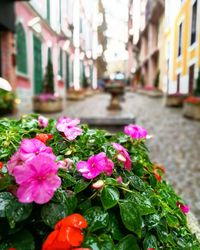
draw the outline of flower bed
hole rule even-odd
[[[184,102],[183,113],[183,115],[186,117],[198,120],[200,120],[200,97],[192,96],[188,97]]]
[[[45,93],[46,94],[41,94],[33,97],[33,108],[34,112],[44,113],[48,113],[61,112],[63,108],[63,99],[55,94],[51,94]]]
[[[61,250],[84,249],[107,250],[172,249],[180,250],[185,249],[199,250],[200,245],[195,236],[188,229],[185,215],[189,210],[188,206],[175,193],[171,186],[166,183],[164,176],[164,167],[154,164],[150,161],[145,143],[147,132],[144,128],[134,125],[125,126],[124,133],[112,135],[104,131],[90,129],[85,125],[80,125],[78,119],[73,120],[64,116],[57,121],[52,119],[48,120],[41,116],[33,115],[22,117],[20,121],[4,119],[0,123],[0,170],[0,249],[5,250],[9,249],[26,250],[40,249],[45,250]]]

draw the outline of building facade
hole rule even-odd
[[[144,85],[153,86],[156,76],[159,72],[161,79],[163,72],[159,66],[162,65],[163,55],[163,49],[164,31],[163,27],[164,19],[164,1],[160,0],[153,1],[151,0],[143,0],[139,1],[135,0],[132,0],[132,6],[131,10],[132,16],[132,21],[131,32],[129,29],[129,39],[132,35],[133,46],[132,44],[133,55],[134,59],[129,67],[132,69],[128,71],[132,73],[133,83],[135,86],[141,83]],[[161,88],[162,82],[159,87]]]
[[[166,67],[164,79],[164,88],[166,92],[170,93],[174,93],[178,92],[183,93],[192,93],[196,86],[195,87],[196,80],[200,66],[200,0],[186,0],[174,1],[170,0],[165,3],[166,7],[165,16],[165,41],[166,45],[165,58],[165,63]]]
[[[97,84],[96,73],[96,58],[95,51],[97,44],[97,35],[96,33],[97,27],[95,18],[97,14],[91,11],[89,15],[89,3],[81,0],[60,0],[56,1],[48,0],[32,0],[28,2],[23,1],[17,2],[15,7],[16,13],[16,89],[18,97],[22,100],[20,105],[31,108],[32,102],[32,97],[43,92],[43,85],[45,72],[48,60],[52,60],[54,79],[54,88],[56,93],[65,98],[68,89],[72,88],[78,90],[84,87],[91,87],[96,88]],[[94,9],[97,1],[92,1]]]
[[[139,1],[135,0],[131,0],[132,4],[131,14],[132,24],[131,31],[133,43],[133,60],[130,66],[133,77],[134,85],[138,85],[143,81],[145,85],[153,85],[154,80],[158,70],[160,74],[159,88],[168,93],[183,93],[185,94],[192,93],[195,87],[195,80],[197,77],[200,66],[200,0],[181,0],[177,1],[169,0],[165,1],[159,0],[154,1],[148,0],[143,0]]]

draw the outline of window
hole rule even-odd
[[[47,20],[50,24],[50,0],[47,0]]]
[[[27,57],[26,40],[25,31],[22,24],[20,23],[18,23],[16,28],[17,40],[16,38],[17,55],[16,60],[17,58],[17,70],[25,74],[27,74]]]
[[[62,50],[60,47],[60,52],[59,61],[60,59],[59,64],[59,74],[62,78],[63,76],[63,61]]]
[[[192,10],[192,19],[191,34],[191,38],[190,45],[192,45],[196,40],[196,34],[197,18],[197,0],[196,0],[193,5]]]
[[[178,55],[179,57],[182,53],[182,34],[183,30],[182,32],[183,27],[183,23],[182,22],[179,26],[179,31],[178,46]]]

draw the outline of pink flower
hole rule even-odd
[[[6,168],[7,166],[8,172],[11,176],[13,174],[13,170],[16,166],[20,166],[22,167],[24,163],[24,161],[20,158],[20,154],[18,149],[7,163]]]
[[[81,161],[77,163],[77,169],[84,177],[88,179],[92,179],[94,178],[104,171],[107,174],[111,175],[111,169],[112,169],[114,165],[113,162],[106,157],[105,152],[104,154],[103,152],[96,155],[91,156],[87,161]]]
[[[37,155],[41,153],[45,153],[49,154],[52,158],[54,160],[56,159],[55,155],[53,153],[51,148],[46,146],[46,145],[39,140],[34,138],[35,139],[23,139],[20,146],[19,153],[21,159],[25,161],[33,158]]]
[[[71,168],[73,161],[71,159],[67,158],[63,160],[57,162],[58,167],[60,168],[67,169]]]
[[[114,165],[114,164],[111,160],[106,157],[105,159],[106,163],[105,161],[105,166],[104,171],[107,176],[111,176],[113,171]]]
[[[116,179],[119,184],[121,184],[123,181],[121,176],[118,176]]]
[[[132,124],[131,124],[127,126],[125,126],[124,131],[124,133],[131,136],[132,138],[137,139],[141,139],[146,138],[147,134],[147,130],[144,128],[140,126]]]
[[[188,205],[184,205],[183,203],[178,202],[176,203],[177,207],[179,207],[184,214],[187,214],[190,210],[189,206]]]
[[[59,187],[61,184],[61,179],[57,176],[57,172],[58,168],[55,162],[50,155],[45,153],[44,154],[40,153],[42,154],[36,156],[32,159],[24,163],[24,167],[23,168],[16,166],[13,171],[13,174],[16,180],[19,185],[17,192],[17,196],[20,202],[27,203],[35,202],[39,204],[43,204],[48,202],[53,197],[54,193]]]
[[[45,117],[40,115],[38,118],[38,122],[39,126],[44,128],[48,126],[48,119]]]
[[[78,136],[82,134],[82,129],[76,126],[80,123],[80,120],[78,119],[73,119],[65,117],[61,117],[58,121],[56,125],[57,130],[64,133],[65,137],[69,140],[73,140]]]
[[[124,164],[125,169],[129,171],[131,170],[131,159],[129,154],[125,148],[121,145],[117,143],[112,143],[112,145],[119,154],[117,155],[117,159],[121,162],[125,163]]]

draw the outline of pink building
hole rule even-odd
[[[8,80],[12,85],[21,101],[19,108],[30,110],[32,109],[32,97],[43,92],[43,85],[46,67],[48,60],[52,60],[54,77],[54,86],[55,92],[65,98],[68,88],[80,89],[89,85],[95,89],[97,85],[96,59],[97,39],[97,0],[91,0],[87,2],[79,0],[31,0],[29,1],[17,1],[11,5],[4,1],[0,4],[1,10],[0,15],[0,75]],[[88,85],[85,84],[86,78]],[[5,14],[3,18],[2,12]],[[8,23],[12,21],[12,25]]]

